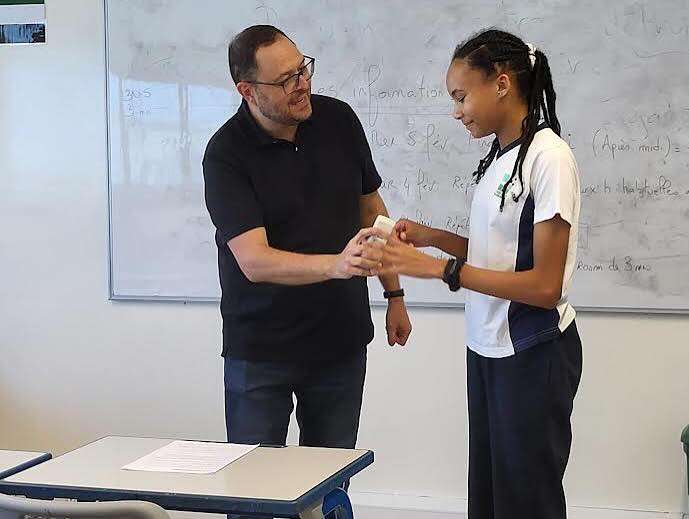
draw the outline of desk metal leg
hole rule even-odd
[[[348,494],[341,488],[337,488],[325,496],[322,509],[326,519],[353,519],[353,509]]]
[[[338,488],[325,496],[323,501],[310,509],[300,513],[300,519],[323,519],[326,517],[329,519],[353,519],[353,512],[351,502],[347,493],[343,490]]]
[[[311,509],[303,511],[299,514],[301,519],[324,519],[323,508],[323,503],[319,502],[316,506]]]

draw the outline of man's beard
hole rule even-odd
[[[306,115],[296,117],[289,112],[289,109],[284,110],[274,109],[269,102],[266,102],[264,98],[259,100],[263,102],[257,103],[257,106],[261,114],[268,119],[279,124],[287,126],[295,126],[311,117],[311,111],[310,109]],[[310,103],[310,94],[308,93],[302,94],[307,96],[307,102]]]

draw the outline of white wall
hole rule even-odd
[[[119,303],[107,302],[107,222],[104,58],[102,4],[95,0],[48,0],[48,45],[0,48],[0,448],[31,449],[61,452],[106,434],[152,435],[224,439],[219,313],[215,305]],[[679,435],[689,416],[689,317],[583,314],[578,319],[585,350],[584,373],[576,405],[573,455],[566,481],[570,503],[575,505],[668,511],[686,510],[686,473]],[[383,312],[373,312],[380,332],[372,346],[359,446],[376,451],[376,463],[355,481],[356,491],[460,500],[466,496],[466,407],[462,312],[455,310],[413,309],[415,331],[407,349],[390,350],[382,338]]]

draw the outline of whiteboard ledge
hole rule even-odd
[[[212,303],[219,304],[220,298],[194,297],[168,296],[138,295],[110,294],[109,300],[116,302],[128,302],[174,303],[193,304],[199,303],[203,304]],[[606,307],[574,306],[577,313],[583,312],[588,313],[611,313],[616,314],[621,313],[644,314],[671,315],[685,315],[689,314],[689,308],[642,308],[620,307]],[[407,307],[418,308],[464,308],[464,303],[433,303],[425,302],[405,301]],[[386,301],[371,300],[371,307],[382,307],[386,305]]]

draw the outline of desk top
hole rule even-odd
[[[8,450],[0,450],[0,479],[7,477],[45,461],[50,459],[52,455],[45,453]]]
[[[293,515],[321,499],[328,493],[373,462],[373,452],[364,450],[293,447],[259,447],[216,473],[207,475],[122,470],[123,466],[169,443],[171,439],[120,437],[106,437],[15,475],[0,482],[0,491],[40,498],[59,497],[88,500],[140,499],[154,502],[167,509],[222,513],[239,511],[244,512]]]

